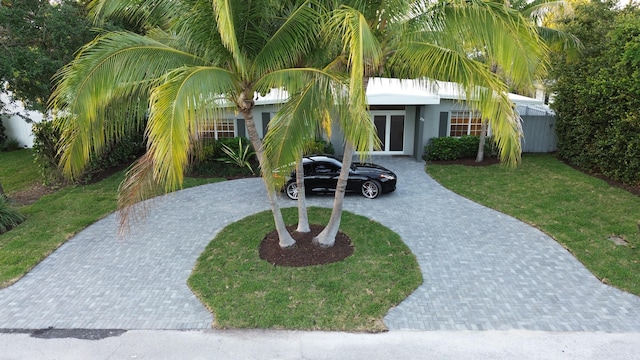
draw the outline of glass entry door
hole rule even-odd
[[[380,152],[389,153],[395,153],[402,154],[404,150],[404,139],[405,117],[405,111],[372,111],[371,113],[381,144]]]

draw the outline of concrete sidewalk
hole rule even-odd
[[[100,340],[56,339],[42,339],[23,334],[0,334],[0,359],[25,359],[36,360],[63,359],[67,360],[122,359],[151,359],[155,360],[172,359],[312,359],[316,360],[351,359],[375,360],[401,359],[406,360],[417,359],[458,360],[471,359],[494,360],[503,359],[586,360],[623,359],[627,360],[640,359],[640,333],[615,334],[599,333],[555,333],[520,331],[499,332],[495,331],[474,332],[460,331],[427,332],[399,331],[377,334],[332,333],[328,332],[210,330],[206,331],[129,331],[119,336]]]

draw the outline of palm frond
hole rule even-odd
[[[447,38],[457,42],[464,43],[467,49],[473,46],[485,53],[490,63],[498,65],[509,80],[518,88],[530,88],[535,81],[540,79],[546,72],[549,63],[547,47],[538,36],[534,26],[529,20],[516,11],[498,3],[479,0],[454,1],[448,6],[444,7],[443,20],[445,25],[441,40],[448,45]]]
[[[206,121],[219,118],[227,104],[224,100],[224,94],[234,94],[239,92],[238,82],[231,72],[219,68],[193,66],[195,67],[181,67],[170,72],[162,79],[162,83],[153,89],[150,100],[151,106],[147,129],[147,133],[149,145],[148,150],[153,161],[155,181],[164,185],[166,191],[172,191],[181,186],[184,172],[188,164],[188,156],[203,125]]]
[[[127,172],[123,181],[118,188],[118,207],[119,231],[120,235],[129,231],[133,221],[137,220],[146,216],[149,204],[143,201],[158,195],[161,191],[159,184],[155,181],[154,172],[153,160],[148,151],[132,165]]]
[[[55,86],[50,102],[50,108],[63,115],[59,125],[63,135],[61,163],[66,174],[72,178],[80,175],[91,155],[103,150],[107,139],[118,138],[131,126],[139,127],[145,116],[149,91],[159,78],[170,70],[188,64],[203,64],[202,59],[149,38],[126,32],[116,32],[99,37],[84,47],[79,53],[75,60],[60,70],[54,78]]]
[[[398,73],[407,78],[417,78],[421,76],[434,80],[450,81],[460,85],[466,99],[470,105],[482,113],[483,117],[489,120],[497,143],[502,160],[509,165],[515,165],[520,159],[521,144],[520,146],[521,127],[516,117],[512,104],[507,95],[507,86],[487,65],[468,58],[465,53],[460,53],[428,43],[413,42],[406,44],[396,52],[390,63]]]
[[[307,0],[300,3],[296,9],[292,12],[278,28],[276,32],[272,35],[264,45],[256,57],[255,61],[256,73],[261,74],[281,69],[293,67],[300,61],[303,56],[311,50],[319,36],[320,28],[320,10],[321,4],[315,0]]]
[[[174,20],[185,14],[186,9],[182,1],[160,0],[93,0],[88,3],[89,15],[95,22],[100,23],[109,18],[117,18],[126,20],[134,24],[139,27],[146,26],[150,28],[157,26],[166,27]]]
[[[269,124],[269,130],[264,140],[265,155],[270,159],[270,163],[276,168],[293,164],[298,160],[299,154],[303,153],[308,142],[315,139],[319,135],[318,132],[326,118],[326,113],[332,113],[338,105],[338,100],[333,96],[341,90],[342,82],[335,83],[335,78],[316,72],[305,73],[298,71],[287,71],[289,78],[302,77],[296,89],[290,96],[287,102],[283,104]],[[283,75],[278,73],[269,75]]]
[[[234,5],[239,2],[234,2],[230,0],[212,0],[213,7],[218,27],[218,32],[222,41],[222,42],[231,54],[235,62],[235,66],[242,77],[246,77],[248,73],[248,62],[241,50],[238,38],[241,34],[239,34],[236,28],[234,12]],[[245,21],[249,21],[249,19],[245,19]]]

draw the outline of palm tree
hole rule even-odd
[[[540,37],[549,48],[559,52],[565,53],[570,57],[574,57],[579,53],[581,46],[579,39],[573,35],[546,25],[546,19],[550,17],[572,11],[571,4],[565,1],[553,0],[537,0],[530,2],[522,0],[510,1],[506,0],[504,3],[506,7],[512,8],[516,10],[523,16],[531,21]],[[484,158],[484,149],[488,126],[488,122],[483,120],[482,125],[478,150],[476,158],[476,162],[481,162]],[[505,80],[511,83],[517,88],[527,88],[527,84],[518,83],[518,79],[514,79],[515,82],[510,79]],[[540,78],[545,76],[546,69],[544,66],[536,69]],[[498,64],[492,63],[492,70],[495,74],[499,72]]]
[[[190,155],[195,151],[199,132],[207,120],[218,117],[230,109],[242,114],[259,163],[282,247],[292,246],[295,242],[285,227],[277,200],[272,173],[273,167],[264,151],[252,114],[255,93],[268,93],[272,88],[282,88],[295,93],[313,77],[319,77],[317,69],[296,67],[311,48],[319,31],[319,4],[313,0],[297,1],[243,0],[95,0],[90,3],[91,13],[97,20],[117,15],[147,27],[145,36],[120,31],[101,35],[82,49],[74,61],[59,72],[51,104],[55,112],[71,116],[61,117],[59,125],[62,131],[61,164],[67,176],[74,177],[80,174],[91,156],[104,150],[106,143],[144,125],[148,141],[148,151],[132,167],[121,185],[119,207],[125,221],[133,204],[145,199],[158,184],[168,192],[181,186]]]
[[[349,93],[351,120],[341,125],[346,137],[342,170],[339,177],[331,218],[328,225],[315,239],[322,246],[332,246],[339,227],[344,194],[355,143],[349,140],[363,133],[361,129],[371,123],[367,110],[365,91],[371,76],[390,76],[405,79],[424,79],[452,81],[460,85],[472,107],[481,112],[491,123],[502,160],[509,165],[514,165],[520,160],[520,145],[521,127],[507,94],[507,85],[485,65],[469,58],[467,51],[470,45],[481,47],[501,66],[508,77],[523,83],[530,83],[535,79],[533,70],[537,64],[547,65],[546,48],[529,22],[516,12],[499,4],[477,0],[461,0],[430,2],[420,0],[374,1],[336,1],[324,29],[331,39],[341,39],[350,79]]]

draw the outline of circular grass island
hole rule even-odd
[[[245,218],[224,228],[211,242],[200,256],[187,283],[203,303],[214,315],[216,328],[246,328],[377,332],[387,330],[382,319],[391,308],[401,302],[422,283],[422,276],[416,258],[396,233],[370,219],[343,211],[340,230],[345,235],[353,249],[353,253],[342,260],[322,265],[300,266],[278,266],[260,258],[260,248],[263,241],[274,229],[273,218],[269,210]],[[309,223],[326,225],[332,209],[318,208],[308,208]],[[282,209],[285,222],[290,225],[295,225],[297,220],[297,208]]]

